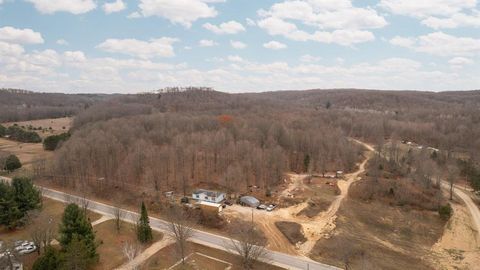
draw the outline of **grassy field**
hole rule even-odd
[[[33,130],[38,133],[42,138],[52,135],[60,134],[61,133],[66,132],[70,129],[73,119],[70,117],[64,117],[66,118],[43,119],[18,122],[10,122],[1,124],[7,127],[16,124],[21,127],[27,127],[31,126],[37,130]]]
[[[23,167],[27,168],[27,169],[31,167],[31,163],[36,160],[43,159],[48,159],[53,156],[53,152],[48,151],[44,151],[42,143],[22,143],[2,138],[0,138],[0,150],[8,153],[16,155],[20,160]]]
[[[100,243],[97,249],[99,256],[99,263],[92,269],[113,269],[125,263],[126,262],[126,258],[123,253],[123,247],[125,243],[137,243],[136,232],[133,224],[124,222],[121,222],[121,228],[119,232],[116,231],[115,222],[113,219],[99,224],[94,227],[94,230],[96,234],[96,238]],[[161,233],[153,231],[154,238],[153,242],[161,240],[163,236]],[[149,244],[145,245],[139,245],[140,249],[143,250],[149,246]]]
[[[241,262],[239,257],[224,251],[207,247],[193,243],[189,243],[189,249],[188,247],[189,254],[192,254],[187,261],[191,264],[188,269],[202,269],[223,270],[228,268],[228,264],[232,264],[230,270],[241,270],[245,269],[241,266]],[[162,249],[153,256],[142,266],[141,270],[154,270],[167,269],[177,263],[180,259],[177,255],[175,246],[173,244]],[[266,270],[277,270],[284,269],[278,267],[263,263],[256,263],[253,269]],[[173,268],[177,270],[182,268]]]

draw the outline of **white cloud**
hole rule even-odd
[[[246,18],[246,22],[248,26],[256,26],[256,22],[250,18]]]
[[[442,32],[436,32],[414,38],[412,37],[404,38],[406,37],[395,37],[389,41],[394,45],[408,48],[415,51],[441,56],[462,56],[475,55],[480,53],[480,39],[478,39],[467,37],[458,37],[446,34]]]
[[[17,44],[12,44],[0,41],[0,55],[5,56],[13,56],[20,55],[24,53],[24,48],[21,46]]]
[[[66,61],[77,63],[80,62],[84,62],[86,61],[86,57],[84,53],[81,51],[67,51],[65,52],[64,53],[64,57]]]
[[[64,39],[58,39],[56,42],[56,44],[63,46],[69,45],[68,41],[67,41]]]
[[[425,18],[434,15],[447,16],[452,15],[461,11],[464,9],[470,9],[475,8],[477,0],[424,0],[420,1],[416,0],[381,0],[379,5],[385,9],[395,14],[419,17],[420,18]]]
[[[271,41],[267,43],[264,43],[263,46],[268,49],[277,50],[283,49],[287,48],[287,45],[276,41]]]
[[[420,1],[412,0],[382,0],[379,5],[385,9],[395,14],[409,16],[421,19],[421,23],[431,28],[437,29],[444,28],[473,27],[480,27],[480,11],[475,8],[477,4],[477,0],[424,0]]]
[[[461,66],[473,64],[475,62],[471,59],[462,57],[456,57],[449,60],[448,63],[454,66]]]
[[[301,62],[310,63],[317,62],[321,60],[323,58],[314,56],[307,54],[302,56],[301,55],[300,60]]]
[[[444,28],[451,29],[461,27],[480,27],[480,11],[476,10],[471,15],[462,13],[457,13],[447,18],[429,17],[423,20],[422,21],[422,25],[423,24],[431,28],[437,29]]]
[[[131,13],[127,16],[127,18],[132,19],[139,18],[143,16],[138,12],[133,12]]]
[[[124,0],[115,0],[117,1],[105,3],[103,6],[103,9],[106,14],[109,14],[122,11],[122,10],[126,9],[126,4],[122,1]]]
[[[239,41],[235,41],[231,40],[230,43],[233,48],[238,49],[243,49],[247,47],[248,46],[244,43]]]
[[[20,29],[8,26],[0,28],[0,40],[1,40],[13,43],[26,44],[39,44],[44,43],[44,39],[43,39],[41,34],[32,30],[32,29],[25,28],[27,29]]]
[[[298,29],[296,25],[278,18],[273,17],[269,17],[258,22],[259,27],[263,28],[271,35],[280,35],[292,40],[299,41],[314,41],[322,43],[334,43],[345,46],[349,46],[353,44],[371,41],[375,39],[374,34],[368,31],[352,29],[343,29],[335,30],[330,32],[326,31],[316,31],[313,33],[309,33]]]
[[[192,23],[197,20],[203,18],[210,18],[215,17],[218,13],[214,7],[207,4],[211,3],[222,2],[224,1],[191,0],[141,0],[139,5],[140,11],[139,13],[145,17],[156,16],[165,18],[173,23],[177,23],[187,27],[191,27]]]
[[[79,14],[86,13],[96,8],[96,3],[92,0],[34,0],[25,0],[28,2],[33,3],[36,9],[43,13],[48,14],[52,14],[56,12],[68,12],[74,14]]]
[[[243,60],[240,56],[236,55],[231,55],[227,57],[228,60],[232,62],[243,62]]]
[[[232,20],[232,21],[222,23],[218,26],[210,23],[206,23],[202,26],[206,29],[216,34],[236,34],[245,30],[244,26],[240,23]]]
[[[149,41],[145,41],[134,39],[107,39],[96,47],[102,50],[113,53],[117,53],[129,55],[145,59],[149,58],[158,57],[172,57],[175,55],[173,45],[174,42],[179,41],[174,38],[165,37],[157,39],[153,39]]]
[[[208,47],[217,46],[218,44],[218,43],[212,40],[206,40],[204,39],[199,41],[199,46],[202,47]]]

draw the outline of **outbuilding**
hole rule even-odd
[[[244,196],[240,198],[240,203],[241,205],[245,205],[250,207],[255,208],[260,205],[260,201],[254,197],[250,196]]]
[[[217,214],[218,213],[222,212],[223,208],[221,204],[217,203],[208,202],[204,201],[200,201],[195,204],[198,205],[199,205],[200,209],[203,211]]]

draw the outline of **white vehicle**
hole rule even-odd
[[[276,205],[272,204],[270,204],[266,209],[266,211],[270,211],[269,212],[274,210],[276,207]]]
[[[34,245],[30,245],[25,247],[24,248],[24,249],[20,251],[19,250],[19,254],[24,255],[24,254],[28,254],[33,252],[37,249],[36,248]]]

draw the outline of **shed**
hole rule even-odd
[[[260,201],[254,197],[250,196],[244,196],[240,198],[240,202],[243,206],[244,205],[255,208],[260,205]]]
[[[203,201],[196,202],[198,203],[196,204],[199,205],[201,210],[203,211],[210,212],[218,213],[222,211],[223,209],[222,205],[218,203],[215,203]]]

